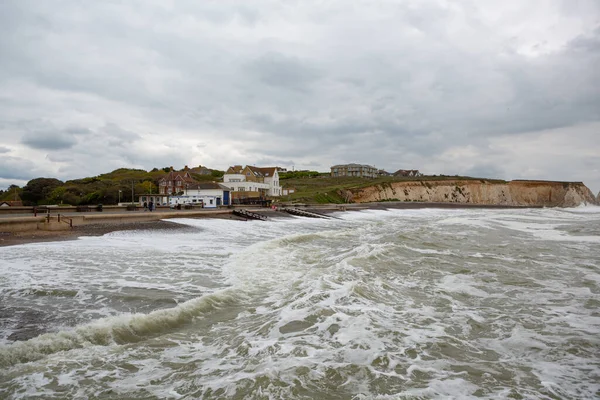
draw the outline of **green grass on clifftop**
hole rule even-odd
[[[293,188],[297,191],[291,195],[282,197],[281,201],[287,202],[304,203],[347,203],[340,192],[378,185],[384,185],[394,182],[405,182],[412,181],[419,182],[453,180],[472,180],[483,181],[491,183],[507,183],[503,180],[457,176],[432,176],[410,177],[398,177],[388,176],[371,179],[355,177],[332,177],[328,174],[321,174],[318,176],[297,178],[281,179],[280,183],[285,188]]]

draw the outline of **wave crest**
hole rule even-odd
[[[16,364],[34,361],[55,353],[93,345],[104,345],[134,343],[169,331],[191,322],[193,318],[210,312],[223,306],[235,304],[239,301],[233,290],[229,289],[216,293],[203,296],[186,302],[172,308],[158,310],[145,314],[125,314],[113,317],[103,318],[88,324],[77,327],[72,330],[44,334],[26,341],[14,343],[0,348],[0,367],[8,367]]]

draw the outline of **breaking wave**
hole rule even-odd
[[[146,314],[123,314],[118,316],[105,318],[68,330],[52,333],[47,333],[23,342],[16,342],[8,346],[0,347],[0,367],[6,367],[19,363],[34,361],[53,353],[96,345],[107,346],[113,344],[119,345],[138,342],[145,339],[159,335],[182,326],[190,322],[195,318],[208,313],[222,307],[235,304],[239,299],[234,290],[226,290],[188,301],[173,308],[157,310]]]

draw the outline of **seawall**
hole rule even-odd
[[[94,225],[103,224],[117,225],[138,222],[155,221],[172,218],[183,218],[216,217],[231,214],[231,210],[224,209],[222,210],[215,210],[176,212],[143,212],[121,213],[96,213],[80,215],[64,214],[57,213],[43,214],[36,216],[28,216],[8,217],[0,218],[0,232],[27,232],[39,230],[44,231],[55,231],[68,230],[76,226]]]

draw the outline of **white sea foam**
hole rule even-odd
[[[600,243],[600,236],[570,235],[567,233],[556,228],[563,226],[563,224],[552,224],[548,223],[542,224],[537,224],[533,222],[523,222],[519,220],[508,220],[505,219],[496,221],[503,226],[510,229],[528,234],[542,240],[577,242],[585,242]]]
[[[180,219],[175,222],[198,230],[159,232],[129,231],[78,241],[0,249],[0,294],[3,308],[27,304],[52,316],[69,316],[70,320],[56,320],[46,334],[0,347],[0,362],[6,372],[0,379],[0,389],[13,398],[39,392],[46,397],[92,397],[109,392],[115,397],[198,398],[256,397],[275,398],[470,398],[543,397],[589,398],[598,393],[598,367],[589,350],[599,347],[600,322],[594,313],[600,288],[600,255],[594,241],[580,241],[559,247],[538,234],[570,236],[561,228],[566,224],[584,225],[597,217],[592,213],[572,213],[561,210],[448,210],[420,209],[339,213],[340,219],[324,220],[302,218],[247,222],[201,219]],[[106,316],[86,323],[83,312]],[[6,339],[20,328],[17,323],[2,333]],[[125,310],[138,307],[146,311],[136,313]]]
[[[569,213],[578,214],[600,214],[600,206],[596,205],[586,204],[582,204],[576,207],[568,208],[561,209],[561,211]]]

